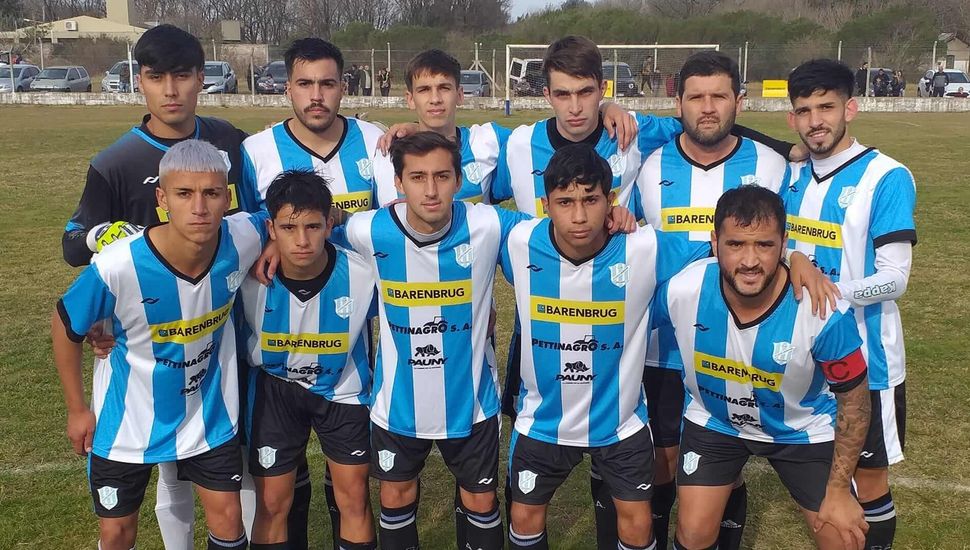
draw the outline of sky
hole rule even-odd
[[[549,5],[557,6],[562,4],[565,0],[511,0],[511,17],[512,21],[525,14],[530,12],[539,10]]]

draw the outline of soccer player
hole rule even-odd
[[[265,216],[244,214],[223,218],[230,205],[225,157],[212,145],[195,139],[173,145],[159,161],[156,197],[169,222],[154,226],[104,249],[82,273],[58,303],[52,322],[53,351],[68,410],[67,432],[76,453],[89,456],[89,480],[95,511],[100,519],[100,549],[129,549],[135,545],[139,509],[155,463],[175,462],[179,478],[193,483],[203,505],[209,529],[209,549],[247,548],[242,520],[239,493],[243,468],[237,432],[239,398],[234,323],[232,309],[237,289],[265,243]],[[82,342],[89,329],[101,322],[111,323],[116,342],[109,357],[96,362],[91,407],[86,404],[81,376]]]
[[[633,191],[631,211],[651,225],[678,239],[708,248],[715,204],[724,191],[744,185],[759,185],[778,193],[789,178],[788,159],[757,141],[730,134],[737,116],[742,110],[743,98],[740,94],[740,76],[736,62],[722,52],[704,51],[690,56],[681,68],[677,101],[677,114],[683,125],[683,133],[648,155],[640,171]],[[660,548],[667,548],[670,512],[676,496],[675,478],[684,402],[684,393],[680,373],[682,363],[672,329],[668,328],[662,333],[653,330],[643,378],[656,450],[654,496],[652,502],[655,534]],[[740,484],[732,493],[722,523],[722,533],[718,541],[720,550],[739,549],[746,513],[746,485]]]
[[[269,234],[281,253],[280,267],[269,287],[248,276],[242,287],[249,363],[261,369],[255,382],[248,461],[256,484],[257,504],[251,547],[269,550],[288,548],[287,519],[298,467],[306,462],[305,452],[311,426],[317,434],[331,473],[336,503],[341,509],[338,548],[359,550],[376,547],[368,490],[370,457],[369,410],[370,375],[365,332],[375,284],[371,269],[358,255],[339,250],[327,241],[333,223],[329,216],[332,199],[324,179],[312,171],[285,171],[268,187],[266,202],[270,216]]]
[[[696,258],[707,256],[708,251],[645,226],[632,234],[609,236],[604,224],[614,198],[612,169],[590,144],[579,143],[562,147],[553,156],[543,176],[546,193],[541,204],[550,217],[521,223],[513,229],[502,252],[502,271],[514,287],[521,328],[521,382],[523,399],[518,405],[509,458],[511,512],[510,541],[512,549],[549,549],[545,528],[547,507],[555,491],[586,453],[609,488],[616,511],[617,549],[657,549],[652,533],[650,500],[653,482],[653,448],[644,393],[641,386],[650,325],[649,310],[657,282],[667,278],[693,259],[687,249],[692,246]]]
[[[796,302],[788,269],[782,264],[787,240],[783,199],[769,189],[747,185],[724,193],[717,204],[711,242],[715,257],[696,262],[661,286],[654,304],[655,325],[672,326],[684,363],[683,380],[690,397],[685,411],[677,478],[679,507],[675,549],[717,548],[718,527],[735,481],[750,455],[766,457],[800,508],[819,548],[861,548],[867,527],[861,508],[851,493],[851,478],[867,432],[870,404],[862,346],[849,304],[840,300],[826,321],[814,315],[809,301]]]
[[[91,161],[85,185],[77,209],[66,226],[62,241],[64,259],[72,266],[81,266],[89,263],[93,254],[115,239],[129,236],[143,227],[167,220],[167,214],[158,205],[155,197],[159,178],[158,163],[172,145],[191,138],[207,140],[220,150],[228,165],[229,213],[257,210],[253,191],[242,188],[240,180],[242,164],[240,147],[247,134],[220,119],[196,115],[197,99],[202,88],[204,61],[203,47],[194,36],[172,25],[164,24],[150,29],[140,37],[133,50],[133,56],[139,65],[139,88],[145,99],[148,112],[139,126],[134,127]],[[174,464],[162,463],[160,467],[155,510],[162,538],[168,550],[191,550],[194,516],[194,501],[190,483],[178,481]],[[252,489],[244,476],[243,493],[252,495]],[[244,498],[244,509],[252,512],[251,498]],[[101,326],[92,328],[92,337],[101,337]]]
[[[318,38],[303,38],[293,42],[284,55],[288,76],[286,93],[292,104],[294,116],[248,138],[243,143],[243,179],[248,187],[255,189],[260,205],[264,206],[266,191],[277,176],[285,170],[303,169],[315,171],[329,182],[334,208],[351,212],[370,210],[373,206],[373,158],[378,140],[384,132],[368,122],[338,114],[343,93],[341,77],[344,63],[341,51],[331,43]],[[279,255],[272,245],[257,264],[257,275],[265,285],[275,272]],[[302,468],[297,480],[295,501],[301,514],[308,510],[311,491],[309,473],[303,474]],[[327,475],[325,487],[335,548],[339,538],[339,509],[336,504],[331,483]],[[292,523],[289,543],[295,548],[306,548],[305,536],[295,540]],[[269,262],[268,274],[263,265],[264,260]]]
[[[872,550],[890,547],[894,538],[896,514],[888,482],[888,465],[902,461],[905,430],[905,353],[900,313],[895,301],[905,293],[912,264],[912,248],[916,241],[914,214],[916,195],[914,179],[908,168],[877,150],[860,144],[849,134],[848,125],[856,116],[859,108],[852,96],[853,73],[840,62],[825,59],[806,62],[790,74],[789,95],[793,107],[787,119],[812,154],[808,162],[795,166],[791,184],[784,194],[788,216],[789,246],[810,256],[821,271],[837,283],[843,297],[854,305],[855,319],[865,345],[861,348],[868,364],[872,406],[870,429],[855,475],[856,491],[870,525],[866,546]]]

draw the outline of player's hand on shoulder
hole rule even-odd
[[[115,344],[115,340],[113,335],[106,333],[102,323],[96,323],[85,336],[85,339],[91,347],[92,351],[97,358],[102,359],[106,359],[110,354]]]
[[[841,547],[846,550],[864,550],[866,534],[869,528],[862,508],[855,497],[847,490],[833,490],[829,489],[822,502],[814,524],[813,529],[817,532],[829,525],[835,529],[841,539]]]
[[[280,259],[280,254],[275,241],[271,240],[267,242],[263,251],[250,270],[250,274],[265,286],[268,286],[275,275],[279,265]]]
[[[409,122],[411,123],[400,123],[392,125],[379,140],[377,145],[382,154],[386,156],[394,139],[402,138],[416,133],[420,130],[417,123]]]
[[[805,161],[809,159],[810,153],[808,149],[804,144],[800,143],[795,143],[792,147],[789,153],[789,161],[794,162],[798,162]]]
[[[611,234],[619,233],[631,233],[637,230],[638,226],[636,218],[628,208],[618,205],[612,207],[607,218],[607,228]]]
[[[609,137],[617,140],[620,150],[625,151],[637,136],[638,128],[636,117],[615,103],[611,102],[607,102],[601,106],[601,110],[605,129]]]
[[[812,304],[812,312],[824,321],[828,311],[835,311],[837,302],[842,296],[837,286],[824,274],[803,253],[795,251],[790,258],[790,269],[791,281],[796,300],[801,301],[803,287],[808,291]]]
[[[92,450],[93,437],[96,421],[95,414],[88,408],[86,407],[82,410],[68,412],[67,425],[66,432],[75,453],[82,456],[86,456]]]

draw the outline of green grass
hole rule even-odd
[[[86,485],[84,461],[74,456],[64,435],[65,414],[50,351],[49,318],[54,302],[78,272],[61,261],[60,234],[78,199],[90,158],[141,119],[141,109],[124,107],[2,107],[0,113],[6,131],[0,134],[0,309],[4,335],[0,340],[0,519],[0,548],[92,548],[98,534]],[[965,184],[970,171],[970,114],[862,114],[851,128],[864,144],[876,145],[911,168],[918,184],[917,220],[920,242],[915,250],[914,271],[902,306],[909,358],[907,460],[892,471],[900,481],[894,489],[899,517],[896,549],[970,548],[970,414],[970,370],[965,356],[970,324],[970,281],[967,277],[970,227],[965,218],[970,196]],[[760,549],[805,547],[808,535],[799,515],[773,473],[761,464],[747,471],[750,490],[745,546]],[[554,548],[591,548],[594,529],[584,466],[559,490],[550,510],[549,533]],[[433,455],[424,476],[419,523],[425,548],[453,547],[452,482],[440,459]],[[225,118],[252,133],[290,114],[282,109],[213,109],[203,113]],[[322,457],[317,449],[310,457],[316,483],[311,522],[311,542],[321,548],[329,533],[319,482],[322,475]],[[740,122],[778,137],[792,138],[781,113],[744,113]],[[142,511],[140,549],[162,548],[153,512],[154,484],[150,485]],[[498,283],[500,360],[504,362],[512,311],[512,294],[504,281]],[[496,119],[510,127],[548,114],[529,111],[506,119],[496,112],[460,112],[460,124]],[[371,117],[390,123],[414,119],[407,111],[371,111]],[[197,521],[198,548],[202,548],[203,525]]]

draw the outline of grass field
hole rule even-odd
[[[142,118],[140,109],[121,107],[2,107],[0,115],[0,231],[0,320],[3,326],[0,355],[0,548],[95,548],[98,533],[86,484],[84,461],[73,455],[64,433],[65,413],[50,351],[49,318],[55,301],[78,272],[62,262],[60,236],[81,192],[88,160]],[[970,548],[970,370],[967,352],[970,321],[970,270],[967,178],[970,174],[970,114],[863,114],[851,129],[864,143],[877,146],[913,169],[919,189],[917,219],[919,238],[909,290],[901,303],[909,355],[907,460],[893,470],[895,499],[899,515],[896,549]],[[746,473],[750,489],[745,546],[760,549],[807,547],[808,534],[787,494],[764,464],[752,462]],[[580,467],[557,495],[551,509],[549,532],[553,548],[592,548],[594,531],[585,470]],[[438,457],[432,456],[424,477],[419,523],[424,548],[453,548],[452,482]],[[223,109],[203,113],[223,117],[252,133],[289,114],[285,110]],[[142,511],[140,549],[161,549],[153,508],[154,484],[150,485]],[[323,548],[329,532],[320,484],[315,484],[311,530],[313,547]],[[740,122],[775,136],[792,139],[781,114],[744,114]],[[504,281],[497,285],[501,310],[499,348],[503,363],[511,321],[511,293]],[[370,117],[391,123],[414,118],[405,111],[372,112]],[[482,122],[501,115],[491,112],[461,112],[459,123]],[[510,127],[548,114],[530,112],[500,120]],[[310,457],[315,480],[322,479],[322,458],[317,447]],[[197,547],[202,548],[203,522],[197,521]]]

